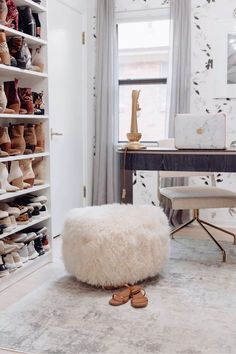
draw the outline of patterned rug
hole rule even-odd
[[[236,354],[236,337],[235,333],[236,319],[236,246],[224,242],[228,257],[226,265],[221,262],[221,254],[211,241],[181,239],[172,241],[172,251],[171,258],[162,274],[156,279],[149,280],[144,283],[149,299],[149,305],[144,309],[133,309],[129,303],[119,307],[113,307],[107,304],[112,292],[93,288],[80,283],[65,273],[58,278],[34,292],[26,296],[17,303],[9,307],[5,311],[0,313],[0,346],[29,353],[42,354],[91,354],[100,353],[111,354],[115,353],[134,354],[154,353],[169,354]]]

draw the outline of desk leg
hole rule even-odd
[[[125,172],[122,168],[120,171],[120,199],[121,203],[130,204],[134,203],[133,202],[133,171],[131,170],[125,170]]]

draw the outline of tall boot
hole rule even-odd
[[[41,35],[41,23],[39,18],[39,14],[37,13],[33,13],[33,16],[35,20],[36,26],[36,37],[39,37],[40,39]]]
[[[10,166],[10,170],[8,178],[8,182],[12,185],[17,187],[22,190],[24,188],[23,181],[23,175],[22,170],[21,170],[19,165],[19,161],[12,161]]]
[[[37,142],[36,148],[36,152],[39,153],[44,152],[45,150],[45,135],[42,121],[41,123],[37,124],[35,124],[35,130]]]
[[[24,7],[18,7],[19,15],[19,30],[23,32],[32,36],[36,36],[36,24],[35,20],[33,16],[31,7],[27,6],[22,6]]]
[[[43,157],[36,157],[32,162],[32,166],[35,176],[34,185],[40,185],[45,183],[45,172],[44,168]]]
[[[32,159],[27,159],[25,160],[21,160],[20,163],[20,167],[22,171],[23,175],[23,181],[26,183],[30,184],[31,188],[34,184],[35,175],[34,172],[32,168]]]
[[[5,0],[1,0],[0,3],[0,24],[4,25],[6,24],[6,20],[8,11],[8,8]]]
[[[8,128],[6,127],[0,127],[0,148],[4,151],[8,153],[8,154],[12,156],[21,154],[21,150],[20,149],[16,149],[13,147],[12,146],[10,138],[8,132]]]
[[[33,101],[33,97],[31,88],[19,88],[19,90],[18,90],[21,103],[21,107],[27,111],[27,114],[34,114],[34,108]]]
[[[14,192],[18,190],[19,190],[19,188],[14,186],[10,185],[8,181],[8,170],[5,164],[4,163],[0,163],[0,181],[1,189],[5,190],[7,192]]]
[[[1,64],[5,64],[10,66],[11,64],[11,60],[9,51],[8,46],[6,42],[6,35],[4,31],[0,31],[0,62]]]
[[[20,154],[31,153],[33,152],[31,150],[29,151],[26,150],[26,143],[24,137],[24,124],[13,124],[12,126],[11,124],[9,128],[11,139],[12,148],[16,149],[20,151]]]
[[[15,113],[19,114],[20,112],[20,99],[18,93],[18,81],[16,78],[15,81],[9,81],[4,83],[4,87],[7,98],[7,108],[11,109],[15,111]]]
[[[9,27],[14,29],[18,31],[18,21],[19,13],[17,9],[16,5],[15,5],[13,0],[7,0],[6,2],[8,9],[8,13],[6,19],[6,25]]]
[[[37,139],[35,131],[35,125],[33,124],[27,124],[27,127],[24,128],[24,137],[26,144],[26,148],[31,150],[33,154],[35,152],[37,143]]]
[[[4,113],[5,110],[7,106],[7,99],[4,89],[4,85],[2,84],[0,84],[0,113]]]

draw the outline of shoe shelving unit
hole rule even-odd
[[[6,163],[7,162],[39,157],[43,157],[44,169],[44,184],[35,186],[34,187],[14,192],[8,192],[0,195],[0,201],[10,202],[19,196],[28,194],[39,195],[46,195],[48,200],[47,205],[48,212],[39,217],[32,218],[28,224],[20,225],[13,229],[0,235],[0,240],[17,232],[22,232],[26,229],[33,226],[38,228],[46,226],[48,229],[50,248],[44,255],[40,256],[33,260],[30,260],[21,267],[4,277],[0,278],[0,292],[19,280],[24,281],[23,278],[48,263],[52,261],[52,243],[51,232],[50,209],[50,136],[48,94],[48,76],[47,71],[48,67],[47,62],[47,5],[46,0],[42,0],[40,5],[30,0],[14,0],[15,6],[30,6],[33,12],[39,14],[41,25],[41,38],[34,37],[4,26],[0,24],[0,30],[4,30],[8,38],[12,36],[20,36],[24,38],[30,48],[41,46],[44,59],[44,72],[37,72],[29,70],[24,70],[14,67],[0,64],[0,77],[1,81],[12,81],[15,79],[19,79],[18,87],[29,87],[36,92],[44,91],[45,115],[0,114],[0,126],[6,126],[10,123],[35,123],[43,122],[45,134],[46,144],[45,152],[27,155],[23,155],[0,157],[0,162]]]

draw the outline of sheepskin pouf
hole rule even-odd
[[[169,255],[169,239],[170,231],[167,218],[160,208],[149,205],[136,206],[130,205],[110,204],[112,205],[106,205],[74,209],[69,214],[64,225],[63,238],[63,253],[64,263],[67,271],[73,275],[79,280],[95,286],[118,286],[128,283],[132,284],[158,274],[162,268]]]

